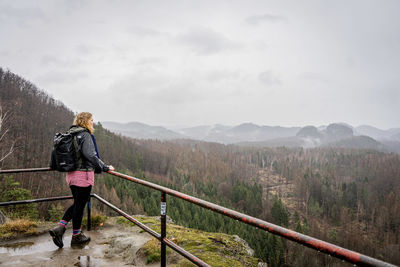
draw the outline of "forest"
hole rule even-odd
[[[291,229],[394,264],[400,264],[400,179],[400,155],[369,150],[337,148],[256,148],[188,140],[165,141],[133,139],[112,133],[98,123],[94,130],[102,159],[116,167],[117,171],[145,179]],[[57,101],[30,82],[15,74],[0,68],[0,169],[48,167],[54,133],[66,131],[72,122],[74,113],[61,102]],[[168,207],[167,214],[175,223],[212,232],[224,232],[238,235],[246,240],[260,258],[271,266],[343,266],[342,262],[309,249],[172,197],[167,197]],[[96,177],[94,192],[131,214],[159,215],[160,193],[107,174]],[[70,194],[62,173],[54,172],[43,173],[19,174],[0,177],[0,201],[64,195]],[[49,203],[43,204],[23,210],[9,208],[2,210],[7,214],[40,218],[49,218],[57,209],[61,210],[69,203],[63,202],[56,207]],[[97,210],[108,215],[116,215],[103,206],[95,205]]]

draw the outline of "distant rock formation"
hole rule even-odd
[[[105,121],[106,122],[101,122],[102,126],[106,128],[115,133],[124,135],[130,137],[140,139],[149,139],[168,140],[186,138],[186,137],[180,134],[173,131],[167,129],[161,126],[152,126],[138,122],[122,123],[113,122]]]
[[[324,136],[318,130],[315,126],[308,126],[301,128],[299,132],[295,135],[298,137],[309,138],[321,138]]]
[[[352,137],[353,135],[353,131],[350,127],[340,124],[339,124],[333,123],[335,124],[331,124],[327,127],[326,132],[325,138],[326,138],[328,142],[336,141]]]

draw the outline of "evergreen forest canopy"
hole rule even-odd
[[[299,148],[263,148],[229,145],[189,140],[162,141],[133,139],[111,133],[98,124],[95,133],[103,161],[115,165],[117,171],[164,185],[183,192],[248,214],[391,263],[400,264],[400,179],[400,155],[369,150],[326,147],[309,149]],[[4,136],[0,144],[0,155],[6,155],[13,148],[13,152],[0,162],[1,169],[37,167],[48,166],[54,133],[66,131],[73,119],[73,112],[28,81],[15,74],[0,68],[0,104],[4,117],[1,121],[0,136]],[[272,266],[319,266],[323,265],[342,266],[343,262],[320,254],[314,251],[180,200],[168,197],[168,214],[177,224],[209,231],[237,234],[246,240],[255,251],[257,256]],[[107,174],[97,177],[93,191],[129,213],[155,215],[159,214],[160,193]],[[0,178],[0,201],[66,195],[70,193],[62,174],[56,172],[19,174]],[[10,216],[25,216],[50,218],[54,210],[50,203],[44,203],[24,211],[9,208],[4,211]],[[100,205],[95,208],[107,214],[114,214]]]

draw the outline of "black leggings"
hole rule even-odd
[[[62,219],[68,222],[72,219],[73,229],[76,230],[81,228],[82,219],[85,206],[90,196],[92,186],[84,187],[80,187],[72,185],[70,187],[74,199],[74,203],[67,209]]]

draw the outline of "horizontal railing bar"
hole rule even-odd
[[[109,173],[127,180],[146,186],[187,201],[197,205],[245,223],[267,231],[298,243],[305,246],[346,261],[362,266],[379,266],[396,267],[396,266],[376,259],[329,243],[288,229],[259,219],[215,204],[201,199],[184,194],[178,191],[130,176],[113,171],[109,171]]]
[[[29,172],[36,172],[51,171],[55,171],[49,167],[44,167],[46,168],[36,168],[18,169],[4,170],[0,170],[0,174],[18,173]]]
[[[104,204],[108,206],[115,211],[120,214],[133,223],[141,228],[145,231],[151,234],[151,235],[167,245],[180,254],[195,264],[199,266],[210,266],[198,258],[177,245],[171,241],[165,238],[161,240],[161,235],[156,232],[147,226],[143,224],[109,202],[105,200],[99,196],[95,194],[91,194],[92,197],[94,197]]]
[[[16,205],[21,204],[27,204],[40,202],[55,201],[60,200],[73,199],[73,196],[62,196],[58,197],[52,197],[36,199],[27,200],[23,200],[6,202],[0,202],[0,206]]]

